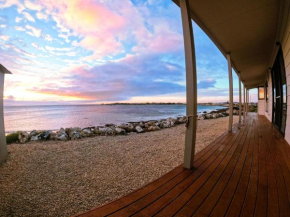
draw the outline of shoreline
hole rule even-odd
[[[24,143],[32,141],[37,141],[56,140],[63,141],[74,140],[83,138],[87,137],[100,136],[108,136],[125,135],[137,133],[143,133],[151,131],[155,131],[163,129],[168,128],[174,127],[180,124],[183,124],[187,122],[187,116],[179,116],[175,118],[170,117],[166,119],[132,122],[128,122],[117,125],[115,124],[106,124],[102,126],[90,126],[83,128],[78,127],[62,128],[58,130],[42,130],[22,131],[18,131],[11,133],[6,133],[7,142],[8,144],[13,143]],[[199,113],[197,119],[199,120],[210,119],[214,119],[228,116],[228,108],[223,108],[210,111],[209,113],[205,111]],[[235,111],[234,114],[238,114]]]

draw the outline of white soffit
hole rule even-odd
[[[231,54],[232,64],[236,72],[240,71],[242,80],[249,89],[264,84],[265,80],[265,74],[268,69],[272,53],[275,45],[279,22],[279,15],[281,0],[220,0],[216,1],[212,0],[190,0],[189,3],[192,15],[192,19],[197,23],[216,45],[225,56],[227,52]],[[173,1],[178,5],[178,0]]]

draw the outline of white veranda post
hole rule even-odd
[[[4,162],[6,161],[8,153],[6,141],[5,132],[4,121],[3,102],[4,81],[5,74],[10,74],[12,73],[5,68],[5,67],[0,64],[0,165]]]
[[[242,100],[241,97],[242,99],[241,93],[242,95],[241,90],[241,76],[239,71],[238,75],[239,79],[239,123],[241,123],[241,119],[242,107]]]
[[[229,79],[229,129],[230,133],[232,131],[233,117],[233,87],[232,70],[231,58],[230,54],[227,54],[228,69]]]
[[[243,104],[243,116],[245,121],[246,113],[246,99],[245,101],[246,95],[245,96],[246,92],[245,90],[246,90],[245,86],[244,85],[243,92],[243,99],[244,97]]]
[[[197,116],[197,85],[196,68],[195,51],[193,31],[191,18],[189,4],[188,0],[180,0],[179,2],[180,4],[182,20],[184,40],[185,55],[186,67],[186,114],[187,118],[186,129],[185,148],[184,159],[184,167],[188,169],[192,169],[194,165],[194,161],[196,138]]]

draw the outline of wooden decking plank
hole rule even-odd
[[[124,207],[129,205],[135,201],[145,196],[151,192],[165,184],[185,170],[182,164],[176,168],[153,182],[146,185],[140,189],[138,189],[127,195],[123,197],[103,205],[76,216],[104,216],[114,212]],[[230,140],[233,136],[228,134],[225,132],[203,150],[196,154],[195,159],[195,164],[199,164],[199,163],[204,161],[214,152],[220,147],[222,143]],[[234,128],[235,130],[238,128],[235,124]]]
[[[153,215],[162,208],[164,207],[180,195],[194,180],[190,180],[189,177],[183,184],[182,182],[182,186],[178,186],[170,192],[163,197],[153,203],[144,209],[139,213],[135,216],[149,216]]]
[[[266,165],[267,171],[268,184],[267,189],[268,195],[267,212],[267,216],[272,216],[274,217],[279,216],[279,206],[278,195],[276,179],[271,153],[269,148],[268,141],[265,134],[269,133],[268,129],[266,132],[267,127],[265,128],[264,124],[263,126],[258,129],[262,132],[263,143],[265,148]]]
[[[258,187],[257,198],[255,210],[255,214],[254,216],[258,217],[262,217],[267,216],[267,209],[264,208],[268,206],[268,187],[267,189],[268,184],[267,169],[266,162],[265,145],[263,139],[263,132],[259,130],[262,129],[263,125],[262,126],[259,120],[258,121],[258,125],[256,128],[257,133],[259,142],[259,168]]]
[[[163,208],[165,205],[165,209],[161,210],[162,211],[156,215],[159,216],[167,216],[171,214],[169,213],[174,213],[172,209],[176,209],[180,205],[178,201],[180,198],[179,194],[185,192],[183,193],[187,194],[187,189],[192,183],[196,179],[191,180],[189,179],[184,182],[181,183],[181,185],[176,187],[176,189],[173,189],[169,194],[165,195],[165,199],[161,198],[161,207],[157,202],[151,206],[149,210],[152,209],[155,211],[161,209],[159,208]],[[218,157],[213,164],[210,165],[206,172],[208,173],[208,170],[214,170],[225,156],[225,154],[223,154]],[[233,140],[236,139],[239,134],[237,133],[233,139]],[[231,149],[229,148],[231,147],[227,146],[227,150]],[[209,176],[211,174],[206,174],[206,176]],[[168,206],[166,208],[166,205],[170,205]],[[172,204],[170,203],[172,200]],[[178,210],[179,209],[175,210],[178,211]],[[166,203],[163,202],[165,201]]]
[[[242,174],[235,192],[231,202],[229,206],[225,216],[229,216],[230,217],[235,216],[239,216],[244,203],[244,199],[246,194],[250,178],[251,170],[252,170],[252,166],[255,154],[255,147],[254,142],[255,132],[256,131],[252,130],[249,147],[252,147],[252,155],[247,156],[246,163]],[[252,127],[254,130],[255,124],[256,123],[252,121]],[[247,117],[250,118],[252,117]]]
[[[93,209],[78,216],[129,216],[133,215],[138,216],[170,216],[174,215],[179,216],[248,216],[289,216],[290,210],[290,146],[282,137],[266,118],[253,114],[249,114],[243,125],[235,125],[232,133],[225,133],[196,155],[195,160],[195,170],[187,170],[181,165],[153,182],[121,198],[99,207]]]
[[[227,196],[228,199],[230,194],[232,193],[230,192],[234,192],[235,186],[239,182],[232,182],[232,180],[233,176],[240,177],[246,157],[248,151],[250,135],[251,135],[251,129],[250,126],[247,130],[246,135],[238,142],[243,145],[243,148],[241,153],[237,161],[234,170],[230,167],[228,167],[226,171],[223,174],[216,185],[207,198],[201,205],[194,215],[195,216],[199,217],[200,216],[209,216],[211,212],[223,194],[225,189],[227,186],[231,186],[230,188],[232,189]],[[237,183],[235,185],[231,185],[235,183]],[[228,203],[228,205],[230,201],[229,199]],[[224,212],[224,214],[226,210],[225,208]],[[233,161],[234,159],[230,160]],[[238,180],[238,178],[235,179]]]
[[[246,172],[250,170],[252,155],[253,157],[253,146],[250,142],[251,134],[253,134],[252,130],[252,126],[249,126],[249,133],[248,133],[246,142],[248,149],[245,158],[240,161],[238,166],[236,167],[230,180],[216,205],[210,214],[210,216],[218,217],[223,216],[224,216],[227,211],[229,206],[236,191],[238,186],[239,180],[246,174],[250,172]]]
[[[120,210],[116,213],[109,216],[125,216],[132,215],[146,207],[150,204],[157,200],[169,191],[179,184],[179,182],[177,183],[173,183],[170,185],[166,186],[166,188],[160,188],[153,192],[147,195],[139,200]],[[227,149],[228,148],[226,144],[222,144],[221,145],[212,156],[206,159],[204,159],[206,163],[204,164],[195,164],[194,177],[197,177],[196,178],[202,174],[205,169],[210,165],[211,165],[215,158],[217,158],[220,154],[224,153]],[[230,137],[225,140],[225,143],[229,143],[230,142],[232,137]],[[192,172],[194,171],[192,170],[188,170]],[[188,179],[183,179],[186,180]]]
[[[286,187],[284,178],[279,162],[277,158],[274,145],[275,143],[275,139],[273,136],[273,132],[275,135],[275,129],[273,129],[264,134],[266,139],[267,139],[270,152],[271,152],[272,161],[274,166],[274,170],[276,178],[277,188],[278,192],[279,210],[280,216],[289,216],[289,204],[287,191],[287,187]]]
[[[177,213],[177,216],[190,216],[194,214],[195,212],[205,200],[209,194],[210,194],[213,189],[214,193],[219,193],[214,191],[214,187],[216,187],[217,183],[222,179],[221,183],[226,182],[228,178],[229,179],[232,172],[235,167],[241,153],[242,148],[243,150],[244,144],[239,141],[244,137],[246,137],[247,130],[244,129],[237,139],[234,142],[234,146],[232,146],[237,148],[232,148],[225,158],[223,160],[219,166],[212,174],[208,180],[204,183],[202,187],[198,189],[198,191],[194,194],[193,195],[186,205]]]

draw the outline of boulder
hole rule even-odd
[[[23,131],[19,132],[18,138],[20,143],[25,143],[29,141],[29,135],[26,131]]]
[[[200,120],[204,120],[205,119],[205,115],[202,114],[198,116],[197,119]]]
[[[64,141],[68,140],[68,136],[64,128],[62,128],[58,131],[57,132],[55,138],[55,139],[59,140]]]
[[[125,132],[133,132],[134,130],[134,126],[132,124],[128,123],[124,123],[118,126],[118,127],[123,129],[127,131]]]
[[[182,124],[186,122],[186,116],[182,116],[184,117],[178,117],[176,120],[176,124]]]
[[[206,114],[205,117],[205,119],[212,119],[212,115],[210,114]]]
[[[51,135],[52,131],[45,131],[47,132],[43,132],[41,136],[43,138],[41,139],[48,140],[50,137],[50,133]]]
[[[41,139],[40,135],[42,134],[37,134],[39,135],[32,136],[30,140],[31,141],[36,141]]]
[[[150,126],[148,129],[148,131],[154,131],[159,130],[161,129],[157,126]]]
[[[143,128],[141,126],[137,125],[135,128],[136,132],[141,133],[143,132]]]
[[[92,136],[93,132],[88,128],[86,128],[82,130],[80,134],[82,137],[87,137]]]
[[[116,126],[115,130],[117,134],[121,135],[125,135],[126,133],[126,131],[124,129],[117,127]]]

